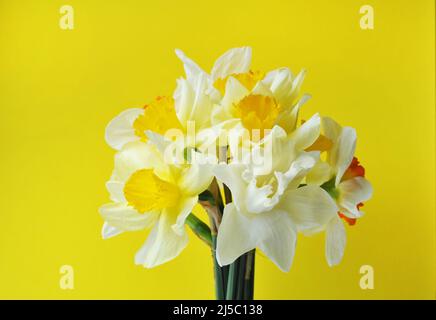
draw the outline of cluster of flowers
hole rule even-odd
[[[177,80],[177,87],[172,97],[159,97],[143,108],[127,109],[109,123],[106,130],[106,142],[116,150],[114,171],[106,185],[111,202],[102,206],[99,211],[105,221],[102,232],[104,238],[109,238],[124,232],[151,228],[149,235],[135,257],[135,262],[148,268],[162,264],[178,256],[188,243],[187,226],[192,227],[195,233],[213,246],[219,266],[229,265],[251,250],[258,248],[283,271],[288,271],[292,264],[298,232],[309,234],[326,231],[325,255],[329,266],[337,265],[342,259],[346,242],[344,223],[352,225],[362,216],[361,205],[372,196],[372,187],[365,177],[365,171],[355,156],[356,132],[352,127],[342,127],[332,119],[316,114],[306,121],[299,119],[299,110],[308,99],[309,95],[300,95],[300,90],[305,74],[304,70],[295,76],[288,68],[281,68],[265,73],[251,70],[251,50],[248,46],[229,50],[217,59],[210,73],[204,71],[181,51],[176,50],[177,55],[183,63],[186,76]],[[191,214],[195,205],[202,205],[211,216],[211,238],[204,230],[204,224]],[[176,148],[182,152],[167,152]],[[225,131],[227,139],[220,139]]]

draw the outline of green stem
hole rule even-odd
[[[246,266],[244,278],[244,294],[243,299],[246,300],[253,300],[254,296],[254,291],[255,259],[255,249],[253,249],[253,250],[247,253],[246,256]]]
[[[244,299],[244,289],[245,275],[247,255],[246,253],[239,258],[239,268],[238,272],[236,296],[235,300],[240,300]]]
[[[237,289],[238,274],[239,268],[239,259],[237,259],[230,265],[229,270],[228,280],[227,283],[226,300],[232,300],[236,299]]]
[[[186,223],[197,236],[209,246],[212,247],[212,240],[211,231],[207,224],[202,221],[192,213],[186,218]]]
[[[224,300],[225,298],[225,282],[223,268],[220,267],[217,261],[216,256],[216,234],[212,234],[212,241],[213,245],[212,250],[214,269],[215,286],[216,294],[216,299],[219,300]]]

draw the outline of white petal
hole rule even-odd
[[[356,178],[349,179],[342,182],[338,185],[339,193],[339,201],[340,211],[348,216],[354,218],[358,218],[363,214],[357,209],[357,205],[366,201],[370,199],[372,195],[372,187],[369,181],[362,177],[354,177]]]
[[[307,148],[313,144],[319,136],[320,132],[320,118],[318,114],[314,114],[309,120],[304,123],[294,131],[291,137],[295,142],[295,146],[297,150],[303,150]]]
[[[139,213],[132,207],[125,204],[109,203],[111,204],[106,204],[100,207],[99,211],[104,220],[113,227],[123,231],[134,231],[143,229],[149,227],[155,223],[158,214],[154,212],[148,212],[143,214]]]
[[[292,93],[291,100],[292,100],[297,97],[297,94],[298,96],[302,84],[306,74],[306,70],[304,69],[302,69],[298,75],[297,75],[293,81],[292,86],[292,90],[291,88]]]
[[[162,179],[166,181],[170,181],[171,175],[168,167],[165,163],[162,156],[153,144],[138,141],[136,142],[132,142],[124,146],[122,150],[115,155],[115,164],[113,173],[111,179],[113,181],[125,182],[130,176],[134,172],[141,169],[154,169],[154,172]]]
[[[188,242],[188,237],[186,231],[181,235],[177,234],[173,229],[172,226],[175,222],[175,217],[170,216],[168,213],[162,212],[158,222],[152,230],[144,244],[136,254],[135,257],[135,263],[142,265],[147,268],[151,268],[160,265],[177,257],[186,246]]]
[[[259,215],[247,215],[240,213],[232,203],[225,206],[225,210],[218,233],[217,244],[217,258],[218,262],[221,266],[230,264],[243,254],[257,247],[259,247],[277,266],[284,271],[288,271],[293,260],[296,235],[291,222],[285,213],[277,211]]]
[[[225,109],[227,113],[232,114],[233,114],[234,104],[238,103],[244,97],[249,94],[249,92],[238,80],[233,77],[229,77],[226,83],[226,87],[224,96],[221,102],[221,106]]]
[[[329,266],[331,267],[339,264],[343,258],[346,242],[346,234],[343,222],[337,217],[333,218],[327,226],[326,233],[326,248],[325,252],[327,261]]]
[[[317,185],[319,186],[326,182],[331,178],[332,174],[332,169],[328,163],[321,161],[319,161],[308,173],[305,178],[306,179],[306,183],[312,185]]]
[[[305,186],[286,192],[280,203],[280,208],[286,211],[296,225],[299,231],[303,231],[321,228],[327,224],[331,219],[337,215],[338,209],[335,202],[326,191],[319,187],[315,186]]]
[[[110,199],[114,202],[123,203],[127,202],[124,195],[124,188],[125,184],[123,182],[115,181],[111,181],[111,180],[106,183],[106,188],[108,191],[110,195]]]
[[[196,80],[198,76],[204,73],[205,73],[195,62],[186,56],[182,50],[176,48],[175,52],[178,58],[183,62],[186,75],[188,81],[192,82]]]
[[[285,110],[279,117],[277,121],[277,124],[284,128],[288,133],[290,133],[294,131],[297,125],[297,123],[299,112],[301,108],[311,97],[310,95],[306,94],[304,94],[298,102],[290,109]]]
[[[259,249],[267,256],[284,272],[288,272],[292,264],[295,252],[297,237],[297,233],[290,219],[286,215],[281,213],[274,217],[268,217],[264,220],[267,221],[266,226],[262,226],[267,232],[268,236],[264,237],[258,245]]]
[[[291,71],[287,68],[282,68],[269,72],[261,82],[269,87],[274,97],[278,101],[282,108],[286,109],[291,107],[293,98],[292,85],[293,87],[293,76]]]
[[[197,195],[207,189],[211,183],[213,179],[213,174],[212,170],[214,165],[210,163],[199,164],[201,163],[193,162],[189,167],[185,169],[178,183],[179,187],[185,194],[192,195]],[[200,153],[194,153],[192,154],[198,156]],[[203,161],[209,161],[208,159]]]
[[[179,120],[183,127],[186,128],[188,121],[195,121],[196,129],[200,129],[206,127],[210,124],[210,115],[213,105],[211,99],[208,94],[210,85],[210,80],[207,74],[201,73],[196,76],[194,83],[184,79],[178,79],[177,83],[177,87],[173,95],[175,102],[176,113]]]
[[[261,187],[257,187],[256,179],[252,179],[249,184],[247,188],[247,196],[245,202],[247,210],[251,213],[257,213],[255,214],[262,213],[268,211],[272,209],[270,202],[269,196],[271,195],[273,191],[271,185],[265,185]]]
[[[243,254],[255,248],[258,240],[254,234],[255,230],[254,230],[250,219],[237,211],[236,206],[232,203],[225,206],[223,217],[218,231],[217,240],[217,248],[216,254],[218,263],[222,266],[230,264]]]
[[[166,209],[168,213],[169,214],[177,216],[176,222],[172,227],[175,232],[180,235],[183,235],[185,226],[185,221],[187,217],[192,211],[194,207],[198,202],[198,196],[194,196],[196,197],[191,197],[183,199],[175,208],[168,208]]]
[[[187,122],[191,113],[193,103],[195,95],[192,85],[188,80],[181,78],[177,80],[177,85],[176,89],[173,94],[175,105],[176,115],[183,127],[186,127]]]
[[[213,80],[215,80],[219,78],[223,79],[232,74],[244,73],[248,72],[250,67],[251,61],[251,47],[242,47],[240,48],[235,48],[229,50],[217,59],[213,67],[211,72]]]
[[[304,177],[311,169],[317,162],[319,158],[319,154],[315,152],[306,152],[301,154],[298,158],[292,161],[290,168],[284,173],[279,172],[275,172],[277,183],[277,190],[275,194],[271,197],[270,202],[271,206],[275,205],[280,201],[283,194],[287,189],[294,189],[298,187]]]
[[[332,119],[328,117],[323,117],[322,120],[322,126],[324,133],[325,136],[332,141],[337,141],[342,130],[342,128],[337,122]]]
[[[263,83],[260,80],[254,87],[252,90],[251,94],[256,95],[260,95],[275,98],[273,93],[268,86]]]
[[[336,174],[336,181],[335,185],[337,186],[341,180],[343,175],[348,168],[351,163],[352,159],[353,159],[356,146],[356,140],[357,138],[355,129],[348,127],[344,127],[341,132],[337,146],[337,151],[335,159],[336,160],[335,165],[337,171]]]
[[[110,225],[106,222],[105,221],[102,228],[102,232],[101,232],[103,240],[104,239],[108,239],[116,236],[122,233],[123,233],[123,231],[117,228]]]
[[[139,115],[143,114],[144,109],[138,108],[131,108],[133,109],[128,109],[122,112],[112,120],[108,124],[105,131],[105,139],[109,146],[119,151],[125,144],[134,141],[141,139],[135,135],[135,131],[132,125]]]
[[[242,179],[243,173],[246,169],[245,165],[237,163],[233,163],[229,164],[219,163],[213,170],[214,173],[217,179],[224,183],[230,190],[233,198],[233,202],[239,210],[245,210],[245,204],[242,200],[245,198],[247,183]]]

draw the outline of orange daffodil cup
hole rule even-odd
[[[175,50],[185,69],[185,77],[179,78],[173,96],[159,96],[142,108],[133,108],[122,112],[108,124],[105,135],[107,143],[116,150],[114,171],[106,185],[111,201],[100,208],[100,213],[104,220],[102,236],[106,239],[128,231],[150,230],[144,244],[135,255],[135,262],[148,268],[157,266],[178,256],[188,243],[187,227],[212,249],[214,265],[214,274],[217,299],[253,299],[255,250],[260,250],[283,271],[289,271],[295,252],[298,233],[308,234],[326,232],[325,252],[327,263],[333,267],[343,259],[346,240],[344,224],[353,225],[363,214],[361,207],[372,196],[372,188],[365,176],[365,171],[355,156],[356,132],[352,127],[342,127],[332,119],[315,114],[306,121],[299,119],[299,109],[311,96],[299,93],[306,73],[303,69],[296,77],[287,67],[267,72],[251,69],[251,48],[243,47],[230,50],[217,59],[210,73],[206,72],[180,50]],[[209,221],[202,221],[191,212],[196,205],[202,205],[209,216]]]

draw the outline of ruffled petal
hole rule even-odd
[[[339,204],[341,213],[342,213],[352,218],[357,218],[361,217],[363,213],[357,209],[357,205],[366,201],[370,199],[372,195],[373,190],[371,185],[369,181],[362,177],[356,177],[351,179],[343,181],[338,185],[339,193]]]

